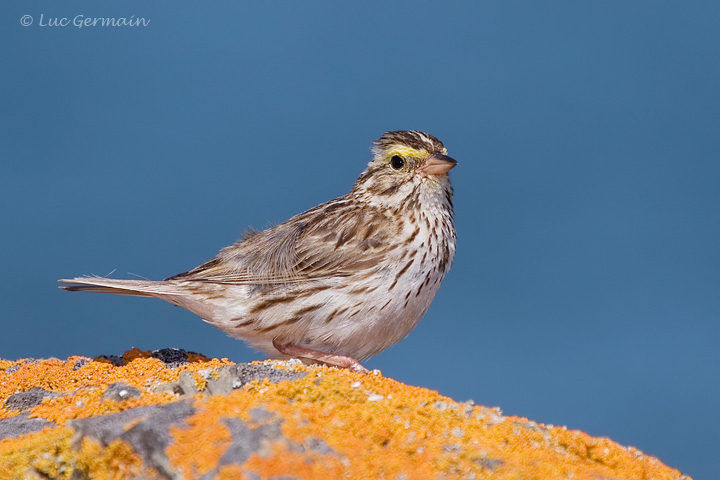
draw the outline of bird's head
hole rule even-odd
[[[372,148],[373,158],[355,184],[353,191],[361,198],[372,203],[396,208],[407,202],[422,196],[444,194],[446,197],[452,193],[447,173],[458,163],[447,155],[447,150],[439,140],[430,134],[417,131],[391,131],[385,133],[375,141]]]

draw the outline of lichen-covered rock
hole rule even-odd
[[[236,364],[174,349],[148,352],[133,349],[118,357],[0,361],[0,479],[253,479],[558,479],[686,479],[690,478],[631,447],[560,427],[550,427],[517,417],[506,417],[497,409],[459,403],[430,390],[408,386],[384,377],[377,371],[365,376],[338,369],[275,361]]]

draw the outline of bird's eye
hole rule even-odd
[[[398,155],[395,155],[391,158],[390,163],[391,167],[396,170],[400,170],[405,165],[405,161],[402,157]]]

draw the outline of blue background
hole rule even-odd
[[[143,349],[178,347],[243,362],[262,357],[185,311],[156,300],[65,293],[56,288],[57,278],[88,274],[159,279],[192,268],[235,240],[248,225],[263,228],[346,192],[370,158],[369,143],[387,129],[421,129],[440,137],[460,164],[453,172],[459,242],[456,261],[427,316],[406,340],[366,363],[391,377],[536,420],[576,428],[634,446],[699,479],[717,473],[717,435],[720,425],[720,3],[675,1],[419,2],[76,0],[5,0],[0,7],[0,152],[1,358],[118,354],[135,345]],[[152,22],[145,28],[41,27],[40,17],[144,16]],[[35,17],[30,28],[19,25],[24,14]]]

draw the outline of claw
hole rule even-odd
[[[356,360],[350,357],[322,352],[297,346],[290,343],[280,343],[277,339],[273,339],[273,346],[281,353],[288,356],[313,360],[329,365],[347,369],[355,373],[368,374],[369,370],[364,367]]]

